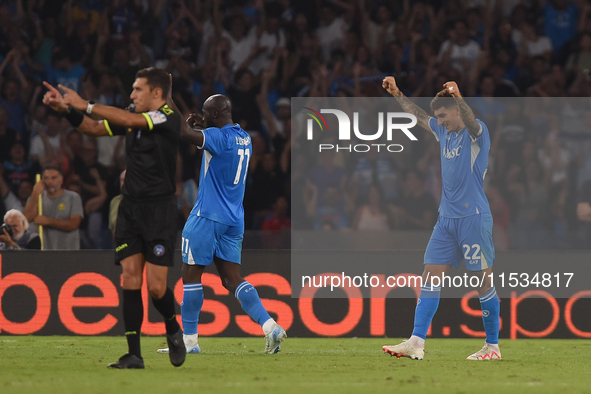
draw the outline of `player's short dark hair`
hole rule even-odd
[[[162,95],[165,99],[168,95],[170,90],[170,80],[169,73],[164,70],[153,67],[150,67],[139,70],[136,74],[136,78],[146,78],[149,86],[152,91],[155,88],[162,88]]]
[[[456,101],[446,88],[437,93],[435,97],[431,102],[430,107],[433,112],[438,109],[443,107],[444,108],[451,108],[458,105]]]
[[[60,175],[63,176],[63,173],[61,168],[58,164],[54,163],[48,163],[43,169],[43,173],[48,170],[54,170],[58,172],[59,172]]]

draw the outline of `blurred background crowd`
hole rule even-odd
[[[245,195],[246,229],[289,235],[289,229],[345,230],[432,230],[441,193],[438,145],[434,138],[424,138],[411,154],[397,155],[371,152],[360,155],[290,155],[301,134],[292,136],[290,97],[384,97],[381,81],[385,75],[394,75],[401,90],[409,97],[433,97],[447,80],[455,80],[465,96],[480,97],[472,105],[491,133],[492,146],[486,187],[495,221],[495,242],[498,249],[567,248],[591,247],[591,229],[577,215],[578,201],[590,201],[591,143],[591,2],[568,0],[122,0],[4,0],[0,2],[0,181],[24,206],[32,190],[35,176],[46,163],[58,163],[64,174],[64,188],[80,193],[85,211],[81,229],[83,248],[109,248],[113,246],[108,225],[109,202],[119,194],[119,179],[125,165],[123,137],[87,139],[40,102],[44,92],[41,81],[68,86],[90,101],[124,108],[130,104],[129,96],[136,71],[153,65],[173,74],[173,98],[184,114],[200,111],[203,100],[215,93],[227,94],[233,102],[233,119],[252,135],[253,147]],[[178,157],[177,191],[179,211],[183,224],[196,198],[202,151],[183,142]],[[282,237],[256,245],[266,247],[286,246]],[[562,98],[559,111],[549,98]],[[10,208],[0,199],[0,214]],[[290,218],[291,208],[303,214]]]

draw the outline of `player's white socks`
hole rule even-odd
[[[272,331],[275,324],[276,323],[274,319],[270,318],[262,325],[262,329],[263,329],[265,335],[269,334]]]
[[[409,340],[417,347],[420,348],[424,348],[425,341],[426,340],[422,338],[414,335],[412,335]]]
[[[198,343],[198,334],[191,334],[189,335],[183,334],[183,339],[186,347],[195,347]]]

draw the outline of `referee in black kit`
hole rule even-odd
[[[49,91],[45,94],[43,102],[62,114],[78,130],[89,136],[126,135],[126,178],[122,190],[123,198],[119,207],[115,233],[116,251],[116,263],[123,267],[123,316],[129,352],[108,367],[123,369],[144,369],[140,346],[140,332],[143,319],[143,306],[141,291],[143,271],[145,266],[148,291],[156,308],[162,315],[165,321],[170,360],[174,366],[183,365],[186,353],[182,332],[176,318],[173,292],[167,286],[168,267],[172,267],[177,229],[177,208],[175,196],[175,172],[182,120],[179,113],[172,110],[166,103],[172,89],[170,75],[162,69],[146,68],[137,72],[131,95],[136,114],[114,107],[100,105],[83,99],[74,91],[61,85],[57,86],[65,95],[46,82],[43,83]],[[105,121],[96,121],[80,111],[99,116]]]

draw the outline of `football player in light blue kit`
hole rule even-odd
[[[431,132],[440,144],[442,176],[442,196],[439,211],[439,216],[426,250],[424,260],[423,283],[415,311],[414,330],[410,339],[395,346],[384,346],[383,351],[393,356],[423,360],[426,335],[439,303],[441,288],[439,281],[430,279],[436,276],[440,278],[453,266],[458,268],[463,260],[470,273],[481,278],[485,276],[482,286],[478,289],[486,338],[485,344],[481,350],[469,356],[467,360],[485,360],[502,359],[498,344],[500,303],[490,277],[495,256],[492,234],[493,222],[487,198],[483,188],[483,180],[487,170],[490,138],[486,125],[476,117],[463,99],[455,82],[447,82],[431,103],[434,119],[400,92],[393,77],[385,77],[382,86],[398,100],[404,110],[415,115],[419,126]]]
[[[199,189],[196,203],[187,220],[182,233],[182,249],[184,294],[181,309],[185,344],[188,353],[200,353],[197,330],[200,310],[203,304],[203,290],[201,278],[206,266],[215,263],[224,287],[234,294],[247,314],[261,326],[266,339],[265,353],[274,354],[280,351],[281,343],[287,336],[285,330],[273,320],[263,306],[255,288],[240,276],[241,253],[244,230],[244,216],[243,201],[248,168],[252,152],[251,138],[240,126],[232,121],[230,100],[224,95],[215,95],[208,98],[203,105],[203,118],[193,114],[187,121],[191,127],[184,128],[181,134],[182,139],[204,150],[200,176]],[[159,353],[166,353],[169,349],[159,349]]]

